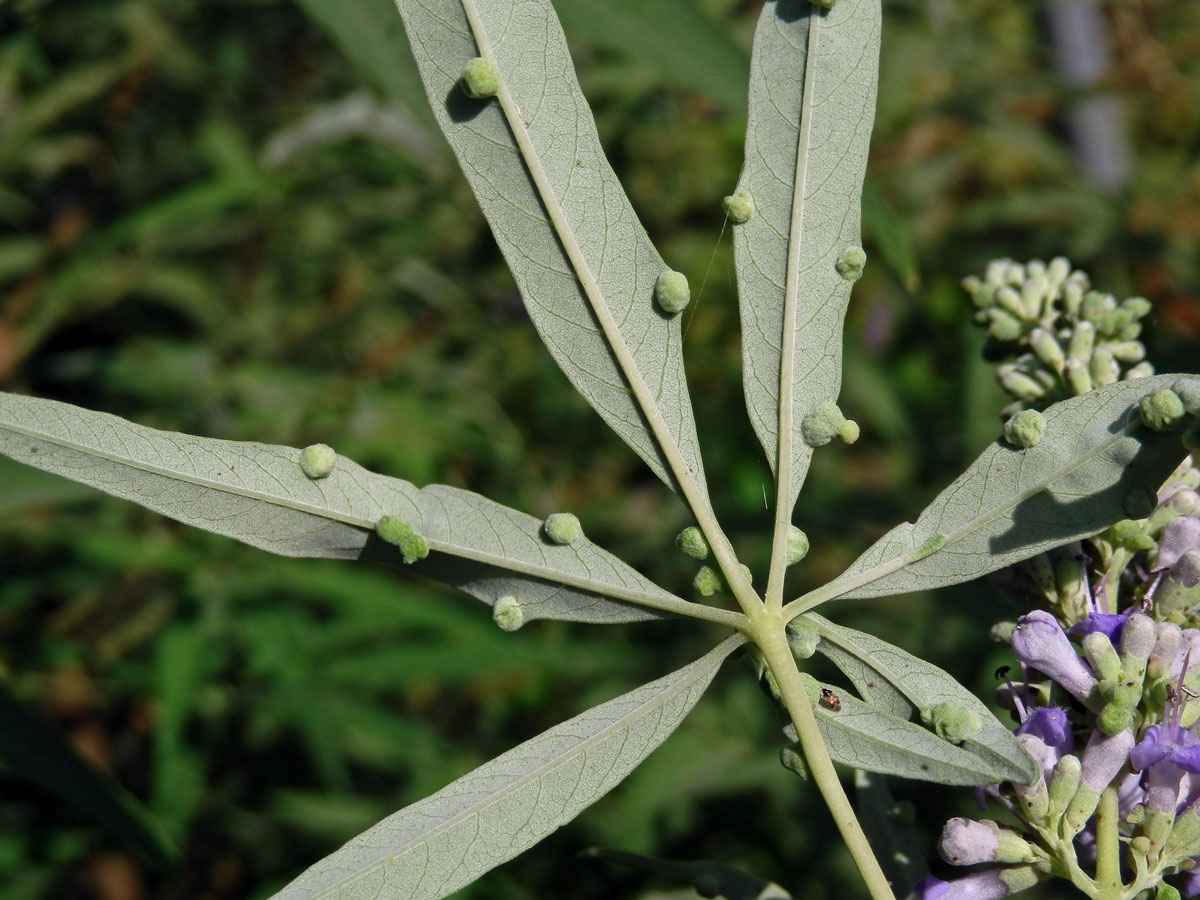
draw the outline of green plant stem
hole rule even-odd
[[[776,681],[784,704],[795,727],[807,765],[866,885],[873,900],[895,900],[891,887],[872,850],[839,779],[818,728],[815,716],[787,641],[784,620],[778,611],[772,612],[764,609],[752,617],[749,635],[759,648]]]
[[[693,513],[736,600],[746,614],[763,605],[739,565],[730,543],[719,525],[706,492],[687,463],[640,370],[603,295],[575,234],[565,216],[498,61],[474,0],[460,0],[481,56],[489,61],[499,74],[497,99],[537,192],[599,325],[682,495]]]
[[[1096,880],[1101,889],[1100,898],[1119,898],[1123,896],[1123,887],[1120,871],[1120,858],[1118,793],[1115,785],[1111,785],[1102,792],[1096,816],[1097,861]]]

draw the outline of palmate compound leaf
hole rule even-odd
[[[563,547],[544,539],[541,521],[464,490],[438,485],[419,489],[406,481],[375,474],[340,456],[330,474],[316,481],[306,476],[300,466],[301,451],[284,446],[224,441],[150,429],[113,416],[49,400],[0,393],[0,453],[27,465],[84,483],[180,521],[285,556],[399,561],[397,549],[373,538],[375,523],[385,515],[400,517],[428,541],[432,553],[412,570],[446,582],[490,604],[511,595],[521,604],[524,620],[551,618],[600,623],[626,622],[658,617],[661,610],[696,608],[653,584],[620,560],[585,539]]]
[[[842,670],[868,705],[891,717],[907,721],[914,713],[926,723],[935,709],[943,704],[951,704],[978,716],[980,729],[955,748],[975,757],[978,767],[990,773],[989,781],[1031,782],[1037,775],[1036,765],[1014,736],[1010,728],[998,720],[983,703],[945,671],[897,647],[866,633],[839,626],[816,614],[808,614],[800,619],[815,630],[821,639],[816,648]]]
[[[575,387],[666,484],[679,488],[677,473],[686,472],[688,500],[707,500],[694,421],[683,369],[680,316],[664,312],[654,302],[656,280],[669,270],[648,238],[603,153],[589,109],[578,84],[562,31],[549,0],[397,0],[430,102],[506,258],[534,324],[554,358]],[[500,81],[495,98],[470,99],[459,84],[467,63],[478,56],[488,60]]]
[[[1200,391],[1200,375],[1164,375],[1119,382],[1050,406],[1045,411],[1046,435],[1036,446],[1019,450],[999,438],[912,523],[904,523],[886,534],[833,582],[788,606],[793,614],[835,597],[866,598],[925,590],[968,581],[1060,545],[1095,534],[1132,514],[1126,505],[1138,491],[1153,495],[1185,455],[1178,433],[1155,432],[1140,424],[1138,405],[1142,398],[1161,388]]]
[[[791,511],[807,471],[812,449],[801,429],[805,416],[838,398],[841,380],[841,331],[850,291],[861,266],[838,266],[846,253],[860,244],[860,200],[875,106],[881,16],[879,0],[839,0],[829,11],[805,0],[767,0],[755,32],[744,167],[735,193],[751,198],[756,212],[743,224],[732,225],[743,334],[744,391],[752,423],[779,482],[778,504]]]
[[[452,892],[537,843],[609,791],[670,735],[707,689],[724,659],[745,640],[739,635],[727,639],[702,658],[673,673],[587,711],[518,746],[430,796],[385,819],[303,873],[270,900],[435,900]]]

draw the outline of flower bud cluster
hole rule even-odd
[[[1145,298],[1135,297],[1118,302],[1113,295],[1093,290],[1087,274],[1071,268],[1069,261],[1059,256],[1047,264],[1037,259],[1023,265],[1007,259],[990,262],[982,279],[972,275],[962,281],[976,308],[975,320],[986,328],[1007,359],[996,370],[1002,386],[1016,399],[1006,410],[1006,416],[1026,407],[1040,409],[1052,403],[1121,380],[1153,375],[1155,370],[1145,359],[1145,347],[1139,340],[1142,322],[1152,306]]]

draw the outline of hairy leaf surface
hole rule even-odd
[[[1137,407],[1141,399],[1158,389],[1181,385],[1200,390],[1200,376],[1164,375],[1116,383],[1045,409],[1046,435],[1036,446],[1022,451],[998,439],[912,523],[904,523],[886,534],[821,594],[851,598],[882,596],[935,588],[970,580],[1060,545],[1092,535],[1128,516],[1124,506],[1131,492],[1139,489],[1154,494],[1185,454],[1178,434],[1154,432],[1140,424]]]
[[[841,383],[842,326],[852,284],[836,268],[843,251],[860,243],[860,199],[874,114],[881,21],[879,0],[840,0],[827,12],[805,0],[767,0],[759,19],[753,49],[745,162],[736,192],[752,197],[757,211],[747,222],[733,227],[743,338],[744,389],[751,420],[782,489],[780,499],[794,506],[812,453],[800,430],[804,415],[837,398]]]
[[[657,617],[657,611],[621,602],[692,606],[653,584],[617,558],[584,539],[563,547],[545,540],[539,520],[463,490],[436,484],[420,490],[409,482],[372,473],[342,456],[329,476],[315,481],[302,474],[298,450],[282,446],[218,440],[150,429],[113,416],[47,400],[0,393],[0,453],[33,467],[84,483],[183,522],[281,555],[303,557],[399,559],[396,550],[373,537],[375,523],[385,514],[405,518],[430,543],[431,555],[412,569],[454,585],[489,604],[508,594],[521,601],[526,619],[553,618],[592,622],[622,622]]]
[[[608,792],[671,734],[708,687],[724,659],[744,641],[740,636],[731,637],[702,658],[676,672],[598,706],[526,742],[454,782],[437,793],[390,816],[312,867],[271,899],[276,900],[434,900],[447,895],[538,842]]]
[[[604,155],[586,100],[580,90],[559,23],[548,0],[398,0],[430,101],[520,288],[527,310],[552,355],[579,392],[668,485],[677,486],[671,469],[689,471],[704,492],[695,427],[683,369],[680,317],[665,314],[654,303],[656,278],[668,269],[647,236]],[[498,97],[473,101],[460,89],[459,80],[467,61],[480,55],[492,62],[501,82]]]
[[[816,649],[840,667],[867,703],[905,720],[915,712],[923,719],[939,704],[950,703],[977,714],[982,726],[978,733],[962,743],[962,749],[989,763],[1002,777],[997,779],[1029,784],[1037,777],[1036,765],[1006,725],[998,720],[980,700],[945,671],[897,647],[866,633],[837,625],[813,613],[805,617],[822,637]]]
[[[997,766],[995,759],[945,741],[928,729],[865,703],[832,685],[824,686],[838,694],[841,708],[837,712],[818,705],[815,710],[818,727],[832,760],[867,771],[953,785],[976,785],[994,783],[1008,777],[1005,773],[1010,767]],[[795,726],[789,725],[783,730],[792,741],[796,740]]]

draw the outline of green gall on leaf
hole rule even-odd
[[[1139,406],[1142,422],[1154,431],[1166,431],[1180,423],[1186,414],[1186,409],[1179,395],[1169,389],[1164,388],[1155,391],[1147,397],[1143,398]]]
[[[326,444],[318,443],[304,448],[300,454],[300,467],[307,477],[314,480],[326,477],[333,471],[337,458],[336,452]]]
[[[809,772],[801,751],[800,744],[796,742],[788,745],[780,750],[780,762],[783,767],[795,774],[805,781],[809,781]]]
[[[579,520],[573,513],[554,513],[547,517],[543,524],[543,532],[546,538],[552,543],[560,545],[569,545],[580,539],[583,535],[582,528]]]
[[[814,707],[818,707],[820,703],[822,695],[822,688],[818,681],[810,674],[806,672],[800,672],[799,675],[806,695],[810,703]]]
[[[493,97],[497,94],[499,86],[499,78],[492,63],[482,57],[477,57],[472,59],[466,64],[460,81],[463,91],[470,97],[474,99],[484,99]]]
[[[794,656],[798,659],[808,659],[816,652],[817,647],[821,640],[819,633],[808,623],[796,619],[788,623],[786,631],[789,645]]]
[[[835,263],[835,268],[844,279],[854,281],[860,278],[863,272],[867,258],[865,251],[860,246],[853,246],[844,250]]]
[[[516,597],[510,595],[498,598],[493,608],[493,619],[497,626],[508,633],[518,630],[525,622],[523,607]]]
[[[1138,488],[1128,492],[1123,501],[1123,508],[1128,516],[1135,519],[1145,519],[1155,510],[1157,503],[1155,495],[1144,489]]]
[[[710,597],[723,589],[723,583],[719,575],[712,567],[706,565],[700,567],[693,580],[693,586],[703,597]]]
[[[1177,382],[1172,386],[1188,412],[1200,416],[1200,381],[1188,381],[1182,380]]]
[[[752,198],[745,194],[727,195],[722,201],[722,208],[731,223],[736,224],[744,224],[756,213],[756,207]]]
[[[838,437],[848,443],[853,443],[859,437],[859,429],[856,423],[845,418],[841,410],[834,403],[829,403],[806,415],[801,424],[801,432],[806,443],[813,447],[819,447],[828,444],[834,437]]]
[[[1044,415],[1036,410],[1024,410],[1017,413],[1007,420],[1003,428],[1005,440],[1011,445],[1021,449],[1033,448],[1041,441],[1045,434],[1046,422]]]
[[[703,560],[708,557],[710,550],[709,546],[700,528],[696,526],[690,526],[679,533],[676,540],[677,546],[687,556],[697,560]]]
[[[788,566],[794,565],[802,560],[809,553],[810,543],[808,538],[804,531],[790,524],[786,541],[786,561]]]
[[[384,515],[376,524],[376,533],[382,540],[399,548],[405,564],[412,564],[427,557],[429,552],[428,543],[423,537],[415,533],[410,523],[396,516]]]
[[[663,272],[658,278],[655,285],[654,294],[656,302],[663,311],[672,315],[677,314],[687,307],[691,298],[689,285],[686,276],[678,271],[669,270]]]
[[[937,735],[943,739],[952,743],[960,743],[977,734],[982,728],[982,723],[979,717],[974,711],[950,702],[946,702],[935,706],[929,715],[929,723]]]

